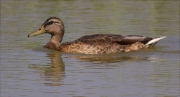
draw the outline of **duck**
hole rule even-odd
[[[63,22],[60,18],[54,17],[50,17],[45,21],[39,29],[29,34],[28,37],[36,36],[42,34],[47,33],[51,35],[51,37],[49,41],[44,47],[49,49],[67,53],[74,53],[93,54],[107,54],[121,52],[125,52],[136,51],[142,49],[146,49],[155,46],[156,43],[162,39],[166,38],[166,36],[155,37],[155,38],[138,35],[127,35],[109,34],[97,34],[87,35],[80,37],[80,38],[73,41],[62,43],[61,42],[63,38],[65,30],[65,28]]]

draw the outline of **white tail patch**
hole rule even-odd
[[[160,40],[166,38],[166,36],[162,36],[155,38],[150,41],[149,42],[144,45],[147,45],[155,44]]]

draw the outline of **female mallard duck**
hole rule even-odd
[[[155,38],[147,37],[136,35],[127,35],[125,36],[121,35],[105,34],[101,34],[87,35],[80,38],[76,40],[71,42],[61,43],[64,33],[64,25],[61,19],[60,19],[56,17],[50,17],[52,18],[48,18],[42,25],[40,29],[28,35],[28,37],[33,36],[39,35],[40,34],[47,33],[51,34],[51,38],[50,41],[44,46],[47,48],[63,52],[81,53],[90,54],[104,54],[119,52],[127,52],[140,49],[147,48],[154,46],[158,41],[166,37],[167,36],[163,36]]]

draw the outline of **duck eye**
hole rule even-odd
[[[41,30],[40,28],[39,30]]]

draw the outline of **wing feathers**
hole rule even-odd
[[[128,35],[124,36],[120,35],[106,34],[96,34],[92,35],[87,35],[80,38],[75,41],[77,42],[81,42],[89,44],[92,44],[96,42],[100,42],[105,43],[103,42],[110,43],[117,43],[121,45],[127,45],[132,44],[136,42],[143,42],[141,43],[145,44],[149,41],[153,39],[154,38],[147,37],[136,35]]]

